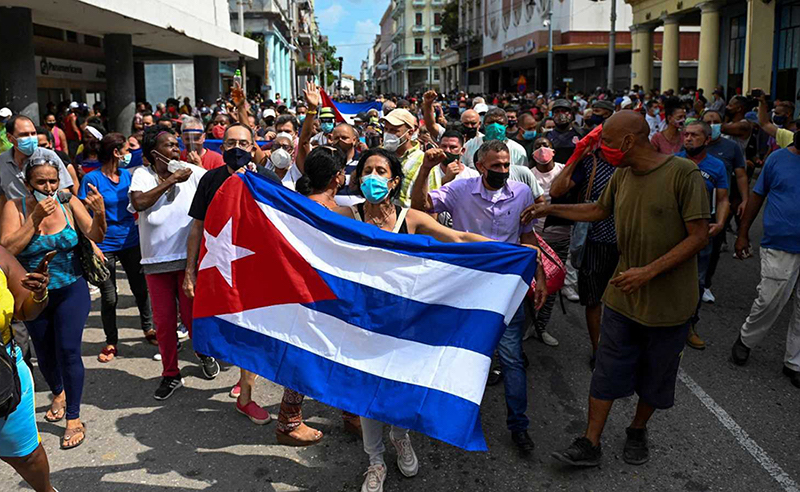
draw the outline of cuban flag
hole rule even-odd
[[[361,112],[366,112],[372,109],[376,109],[381,117],[382,115],[382,103],[375,101],[360,103],[348,103],[333,101],[325,91],[321,90],[322,107],[331,107],[335,115],[336,123],[345,122],[351,125],[354,124],[354,117]]]
[[[532,249],[499,242],[445,244],[426,236],[395,234],[342,216],[253,172],[230,177],[217,193],[208,210],[200,255],[194,311],[194,349],[238,366],[325,403],[356,414],[417,431],[467,450],[487,450],[478,414],[494,348],[527,292],[537,264]]]

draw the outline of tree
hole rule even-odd
[[[452,46],[458,43],[459,39],[459,8],[458,1],[454,0],[450,0],[445,6],[441,22],[441,31],[446,37],[447,46]]]

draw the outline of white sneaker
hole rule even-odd
[[[390,439],[397,452],[397,465],[403,475],[407,477],[413,477],[418,473],[419,463],[410,441],[410,437],[407,435],[399,440],[395,439],[390,431]]]
[[[580,299],[578,294],[573,287],[563,287],[561,290],[562,295],[568,300],[572,302],[578,302]]]
[[[383,464],[370,465],[365,475],[365,479],[361,489],[362,492],[383,492],[383,487],[387,474],[387,467]]]
[[[157,353],[153,355],[153,360],[156,361],[161,361],[162,359],[162,355],[159,353]]]
[[[543,343],[548,346],[554,347],[559,345],[559,343],[557,339],[556,339],[546,331],[543,331],[539,336],[540,341]]]
[[[715,297],[709,289],[705,288],[702,297],[702,302],[709,303],[715,303]]]
[[[188,330],[182,322],[178,327],[177,329],[177,333],[178,339],[182,341],[188,339],[189,335]]]

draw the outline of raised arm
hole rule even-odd
[[[254,132],[258,129],[255,128],[251,128],[249,122],[249,105],[246,100],[243,89],[236,83],[231,90],[231,94],[236,107],[236,113],[239,123],[249,128]],[[266,161],[267,157],[262,149],[256,144],[255,147],[254,162],[261,164]],[[254,144],[256,143],[254,138]]]
[[[103,242],[107,228],[106,218],[103,197],[92,183],[86,183],[89,189],[83,203],[73,195],[69,203],[76,224],[87,238],[96,243]],[[92,210],[93,215],[90,215],[86,208],[87,207]]]
[[[413,209],[408,211],[406,218],[409,226],[409,232],[416,234],[420,234],[430,236],[442,242],[456,243],[479,242],[486,242],[492,240],[480,235],[472,233],[459,231],[449,228],[440,224],[429,215],[423,212]]]
[[[429,189],[428,182],[430,173],[433,168],[443,162],[446,157],[443,150],[436,148],[426,151],[421,165],[419,169],[415,180],[412,184],[411,195],[411,208],[425,212],[430,212],[434,206],[428,193]]]
[[[316,119],[321,98],[320,89],[312,82],[307,82],[304,92],[307,109],[306,118],[304,119],[299,138],[297,155],[295,164],[300,172],[304,174],[304,162],[306,157],[311,150],[310,141],[313,135],[313,126]]]
[[[436,122],[433,105],[437,97],[437,93],[433,90],[430,90],[424,93],[422,107],[424,123],[429,133],[435,141],[441,133],[441,128]]]
[[[188,180],[192,173],[191,169],[187,167],[179,170],[172,174],[166,179],[153,189],[146,191],[132,191],[130,194],[130,201],[133,207],[137,211],[143,211],[152,207],[164,193],[168,191],[176,184]]]
[[[762,94],[758,99],[759,102],[758,107],[758,118],[761,129],[770,136],[775,137],[777,134],[778,127],[772,123],[769,113],[769,110],[765,95]]]

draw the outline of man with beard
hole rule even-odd
[[[555,128],[546,135],[553,145],[555,152],[555,162],[566,162],[572,154],[578,141],[582,138],[583,134],[572,125],[573,117],[571,104],[565,99],[559,99],[554,102],[552,110]]]
[[[724,121],[721,128],[722,134],[733,140],[739,145],[743,152],[745,152],[752,133],[752,124],[746,120],[745,115],[749,109],[746,97],[738,95],[732,98],[725,109]]]
[[[351,177],[356,169],[360,155],[358,151],[358,145],[359,141],[357,132],[352,126],[346,123],[341,123],[334,128],[330,138],[330,144],[343,152],[346,158],[345,173],[345,185],[337,193],[335,200],[338,205],[343,206],[351,206],[364,200],[351,188]]]

